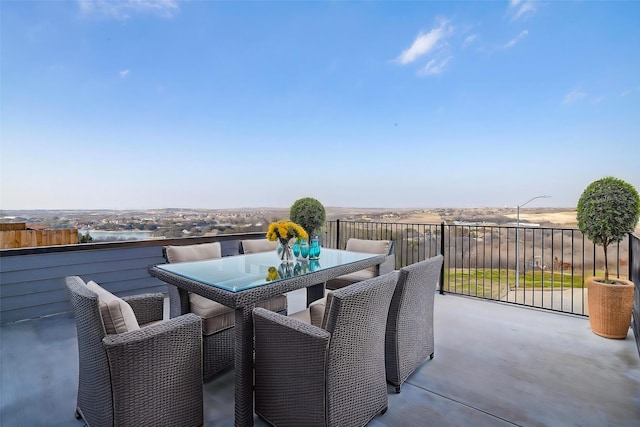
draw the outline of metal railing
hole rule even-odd
[[[343,249],[349,237],[394,240],[397,269],[441,253],[445,256],[440,291],[501,301],[586,316],[586,290],[583,286],[585,277],[600,273],[604,265],[602,249],[585,240],[578,229],[521,227],[519,231],[520,279],[517,287],[515,277],[515,227],[474,225],[416,224],[340,221],[328,221],[322,231],[322,246]],[[264,237],[262,232],[206,237],[136,241],[0,250],[0,324],[69,311],[70,306],[64,286],[64,275],[80,274],[104,282],[109,289],[120,295],[165,289],[164,284],[149,276],[147,269],[149,265],[162,262],[162,246],[169,244],[188,244],[221,241],[224,256],[237,254],[240,239]],[[615,277],[630,278],[636,285],[633,325],[640,353],[640,237],[630,234],[627,238],[610,249],[610,274]]]
[[[344,249],[349,238],[393,240],[396,250],[396,269],[442,253],[445,257],[440,291],[580,315],[588,316],[585,277],[604,274],[604,252],[584,237],[578,229],[502,226],[399,223],[338,221],[327,221],[322,234],[324,246]],[[631,257],[633,253],[628,236],[621,242],[609,248],[609,271],[611,276],[621,278],[632,277]]]

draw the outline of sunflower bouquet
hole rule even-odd
[[[294,257],[290,244],[290,239],[307,239],[309,234],[299,225],[293,222],[285,220],[282,220],[278,222],[271,223],[266,234],[266,238],[270,241],[278,241],[279,243],[278,253],[280,257],[281,261],[293,261]]]
[[[269,241],[279,241],[283,244],[288,244],[289,241],[294,238],[303,239],[307,239],[309,234],[299,225],[290,221],[282,220],[270,224],[266,236]]]

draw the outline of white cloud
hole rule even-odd
[[[177,0],[119,0],[115,1],[111,0],[77,0],[80,10],[84,14],[102,16],[122,20],[126,20],[131,18],[131,14],[141,14],[150,13],[169,18],[175,15],[179,9]]]
[[[127,78],[130,72],[128,69],[127,69],[119,72],[120,77],[123,79]]]
[[[438,48],[440,42],[447,36],[451,29],[447,27],[447,21],[442,21],[439,27],[433,29],[426,34],[421,31],[411,46],[403,51],[396,59],[399,62],[404,65],[411,63],[420,57]]]
[[[513,39],[506,43],[503,47],[504,49],[508,49],[514,46],[522,39],[528,35],[528,30],[523,30]]]
[[[447,64],[452,58],[451,55],[443,60],[437,60],[433,59],[428,62],[419,72],[420,75],[425,76],[434,75],[439,74],[443,72]]]
[[[510,0],[507,14],[508,13],[511,17],[512,20],[516,20],[525,19],[532,15],[536,11],[536,7],[533,1],[529,0]]]
[[[465,47],[477,40],[478,36],[477,34],[473,34],[466,37],[463,42],[463,47]]]
[[[586,98],[587,94],[579,89],[574,89],[567,93],[564,98],[563,103],[564,104],[572,104],[582,100]]]
[[[640,86],[636,86],[636,87],[629,88],[624,90],[620,93],[620,97],[625,97],[635,93],[640,93]]]

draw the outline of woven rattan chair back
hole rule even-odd
[[[433,358],[434,350],[433,318],[434,298],[440,275],[443,262],[442,254],[431,258],[405,267],[400,270],[398,281],[390,307],[386,330],[385,353],[387,381],[396,386],[396,392],[400,392],[401,385],[427,357]]]

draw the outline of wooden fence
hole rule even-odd
[[[36,230],[26,229],[25,223],[5,223],[0,226],[0,249],[23,248],[28,247],[49,246],[78,244],[78,229],[44,230]]]

